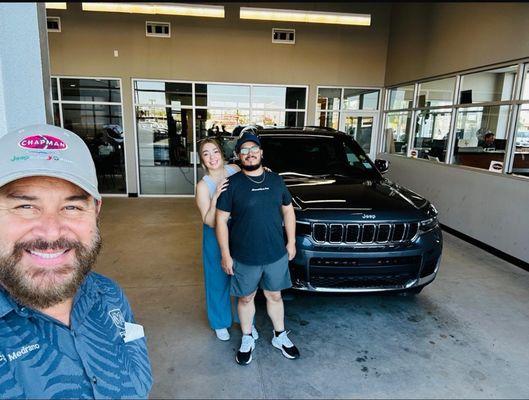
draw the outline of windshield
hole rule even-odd
[[[264,164],[273,171],[285,175],[290,172],[294,176],[301,174],[311,176],[341,175],[345,177],[352,177],[359,178],[378,176],[375,168],[360,147],[347,137],[302,136],[298,137],[261,137],[262,147],[264,154]]]

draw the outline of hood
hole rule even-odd
[[[371,180],[334,178],[318,179],[292,179],[286,178],[285,182],[292,196],[298,217],[312,216],[316,218],[341,219],[345,212],[350,220],[417,220],[426,218],[429,202],[419,195],[407,189],[386,180],[375,181]]]

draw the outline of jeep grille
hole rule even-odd
[[[383,244],[400,243],[412,240],[416,235],[418,231],[418,221],[411,223],[375,223],[353,224],[327,223],[312,223],[312,237],[317,243],[336,244]]]

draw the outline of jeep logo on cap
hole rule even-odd
[[[46,135],[35,135],[26,137],[19,142],[19,145],[21,148],[33,150],[67,150],[67,144],[60,139],[52,136]]]

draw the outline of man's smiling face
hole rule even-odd
[[[62,179],[43,177],[31,177],[18,180],[0,188],[0,284],[16,299],[23,304],[35,308],[46,308],[72,297],[95,262],[101,243],[97,222],[100,204],[80,188]]]

